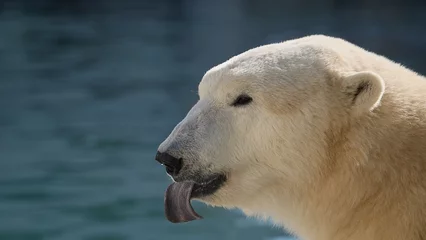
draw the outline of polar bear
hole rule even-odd
[[[271,219],[303,240],[426,240],[426,78],[382,56],[375,54],[342,39],[320,35],[314,35],[254,48],[232,58],[206,72],[198,87],[199,100],[159,147],[156,160],[163,164],[173,181],[165,192],[165,208],[168,219],[173,222],[184,222],[201,218],[191,207],[190,200],[195,199],[214,206],[240,209],[247,215]]]

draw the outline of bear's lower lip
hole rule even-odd
[[[227,178],[225,174],[215,174],[210,177],[204,181],[200,183],[195,183],[193,189],[192,188],[191,198],[201,198],[201,197],[213,194],[216,191],[224,184]]]

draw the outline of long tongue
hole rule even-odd
[[[196,213],[190,203],[191,199],[191,195],[194,183],[190,182],[174,182],[167,188],[164,201],[165,207],[165,213],[167,218],[170,222],[175,223],[188,222],[193,220],[202,219],[202,217]]]

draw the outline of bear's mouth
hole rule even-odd
[[[212,194],[218,190],[225,182],[227,178],[225,174],[215,174],[202,181],[195,182],[191,181],[174,182],[167,188],[164,199],[165,209],[165,213],[167,218],[170,222],[177,223],[186,222],[195,220],[203,218],[198,214],[197,214],[191,205],[191,200],[194,198],[201,198]]]

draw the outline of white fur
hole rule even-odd
[[[250,216],[269,217],[305,240],[387,240],[396,239],[415,240],[426,239],[426,80],[421,76],[383,57],[367,51],[341,39],[323,36],[311,36],[255,48],[234,57],[208,71],[199,85],[199,101],[165,141],[160,145],[159,151],[167,151],[184,159],[183,174],[200,173],[207,175],[220,172],[228,174],[228,182],[214,194],[200,200],[212,205],[230,208],[238,207]],[[232,102],[243,92],[254,99],[250,104],[239,107],[231,106]]]

